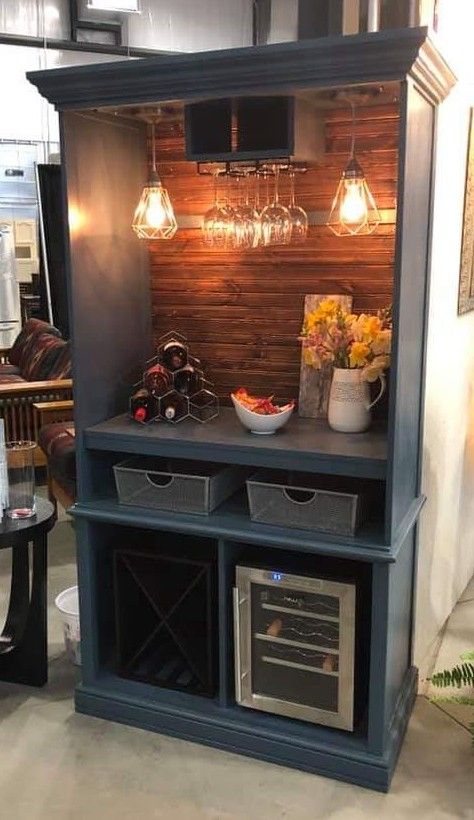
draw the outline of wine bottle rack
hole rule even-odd
[[[190,355],[187,339],[180,333],[173,331],[160,336],[157,355],[148,361],[140,382],[134,385],[134,392],[144,387],[149,391],[149,399],[154,400],[155,410],[146,420],[137,419],[133,411],[134,395],[130,399],[130,413],[135,421],[143,425],[155,424],[159,420],[175,424],[189,418],[202,423],[216,418],[219,413],[219,401],[217,395],[208,388],[213,386],[206,378],[200,368],[200,361]],[[171,368],[166,365],[165,353],[167,344],[177,344],[182,348],[183,356],[177,367]],[[153,374],[160,383],[148,384],[148,378],[157,366],[161,372]],[[191,375],[191,382],[187,379]]]
[[[214,643],[217,626],[214,622],[215,576],[212,559],[192,560],[183,557],[129,549],[117,549],[114,556],[114,573],[117,661],[118,671],[121,676],[164,687],[212,697],[215,691],[216,677]]]

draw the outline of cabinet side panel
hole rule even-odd
[[[413,500],[418,495],[419,469],[420,427],[423,391],[428,248],[430,219],[431,183],[434,112],[432,105],[422,96],[412,84],[407,82],[402,87],[401,114],[401,134],[396,256],[394,290],[394,333],[391,378],[391,394],[389,419],[390,453],[388,491],[388,537],[394,537]]]
[[[387,635],[386,687],[385,692],[385,724],[387,731],[395,714],[402,687],[411,664],[411,647],[413,619],[413,587],[415,530],[413,529],[407,536],[404,543],[400,549],[396,562],[390,565],[389,573]]]
[[[401,546],[396,561],[389,564],[374,564],[373,571],[372,622],[370,656],[369,719],[368,735],[370,750],[376,753],[383,753],[386,749],[394,724],[400,717],[400,704],[407,695],[407,686],[411,661],[411,645],[413,614],[413,587],[415,530],[411,529]]]
[[[69,215],[69,268],[72,336],[73,344],[75,417],[78,460],[78,497],[83,497],[88,485],[86,463],[82,450],[82,431],[86,427],[124,410],[138,368],[148,356],[150,348],[148,264],[146,250],[131,229],[132,217],[146,177],[146,145],[144,125],[90,112],[66,112],[61,115],[62,148],[65,165],[66,192]]]

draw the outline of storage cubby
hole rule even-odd
[[[275,154],[283,157],[294,155],[294,100],[289,97],[256,97],[242,98],[237,101],[237,151],[253,153],[257,156]]]
[[[217,693],[218,683],[217,544],[212,540],[102,523],[88,524],[90,550],[88,562],[91,575],[101,592],[92,618],[99,627],[97,661],[99,674],[114,674],[144,683],[212,697]]]
[[[213,697],[217,687],[217,645],[216,558],[213,550],[199,542],[191,542],[183,537],[171,539],[148,534],[144,542],[157,541],[148,548],[116,548],[114,558],[114,581],[118,672],[122,676],[160,686]]]
[[[198,161],[202,159],[229,154],[232,150],[232,99],[223,99],[195,103],[185,106],[185,113],[186,155],[188,159]]]
[[[324,155],[324,133],[323,120],[309,101],[301,97],[272,95],[242,97],[193,103],[185,107],[185,158],[190,161],[225,161],[279,159],[291,158],[300,161],[321,161]]]
[[[243,430],[231,408],[221,408],[220,416],[207,425],[199,426],[187,421],[177,426],[161,424],[142,426],[123,415],[86,429],[85,436],[86,444],[85,455],[91,490],[87,506],[95,508],[98,514],[112,511],[125,522],[142,518],[145,525],[197,533],[208,531],[217,537],[243,537],[248,540],[279,544],[289,549],[314,549],[322,537],[329,552],[349,552],[356,545],[370,554],[371,549],[390,553],[389,543],[384,546],[387,523],[386,484],[387,433],[380,428],[352,437],[334,433],[323,423],[294,416],[286,427],[274,436],[266,437],[255,436]],[[201,522],[202,516],[180,510],[171,511],[120,504],[116,492],[114,468],[131,454],[145,456],[148,463],[171,456],[187,459],[191,473],[194,463],[211,456],[216,467],[234,464],[240,487],[227,497]],[[282,517],[280,508],[274,520],[252,520],[245,483],[260,467],[267,468],[285,484],[298,475],[308,482],[341,491],[349,490],[364,495],[363,513],[353,535],[340,531],[318,530],[316,522],[306,529],[299,528],[297,515]],[[86,512],[79,501],[76,511],[79,515]],[[296,510],[300,509],[298,503],[287,501]]]
[[[225,644],[226,657],[221,657],[221,669],[227,670],[227,674],[221,676],[221,690],[225,690],[228,704],[235,703],[235,664],[236,616],[230,601],[237,578],[237,566],[265,571],[271,579],[276,579],[276,589],[280,585],[284,588],[286,576],[300,576],[308,580],[317,579],[355,585],[354,686],[351,694],[354,715],[353,732],[357,737],[366,737],[368,729],[367,715],[369,690],[372,601],[372,569],[370,564],[358,561],[344,560],[315,554],[309,555],[294,553],[290,555],[279,550],[266,547],[256,548],[246,544],[222,541],[219,552],[221,565],[220,577],[221,585],[220,596],[227,602],[220,615],[227,632]],[[294,698],[298,698],[298,687],[294,686]],[[285,639],[282,646],[291,645],[292,641]],[[266,631],[269,623],[262,628]]]

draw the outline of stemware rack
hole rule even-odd
[[[295,175],[305,173],[308,169],[307,164],[286,158],[270,162],[258,160],[252,162],[226,161],[222,163],[197,163],[198,174],[212,176],[214,180],[214,204],[204,215],[202,224],[203,240],[208,246],[221,248],[254,249],[258,247],[305,242],[308,229],[308,215],[295,201]],[[281,191],[279,182],[281,172],[289,177],[288,205],[284,205],[280,199]],[[219,198],[218,184],[221,179],[225,180],[227,186]],[[262,178],[266,183],[266,193],[263,198],[259,183]],[[238,186],[233,192],[230,188],[230,183],[235,180]],[[271,196],[269,187],[269,179],[273,180],[273,192]],[[245,191],[241,186],[241,181],[245,181]],[[253,180],[253,192],[249,187]]]
[[[308,169],[308,163],[293,161],[288,157],[269,161],[259,160],[250,161],[246,160],[239,160],[219,162],[213,160],[205,161],[200,161],[196,163],[197,171],[198,175],[208,176],[223,175],[239,177],[244,177],[249,175],[274,176],[277,165],[280,173],[297,174],[306,173]]]

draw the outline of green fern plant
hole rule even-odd
[[[435,673],[430,679],[434,687],[441,688],[460,688],[465,686],[474,688],[474,650],[463,653],[460,657],[461,663],[450,669]],[[462,696],[454,696],[442,698],[433,698],[433,702],[443,702],[460,703],[466,705],[474,706],[474,697],[464,695]],[[470,730],[472,734],[474,743],[474,720],[470,725]]]

